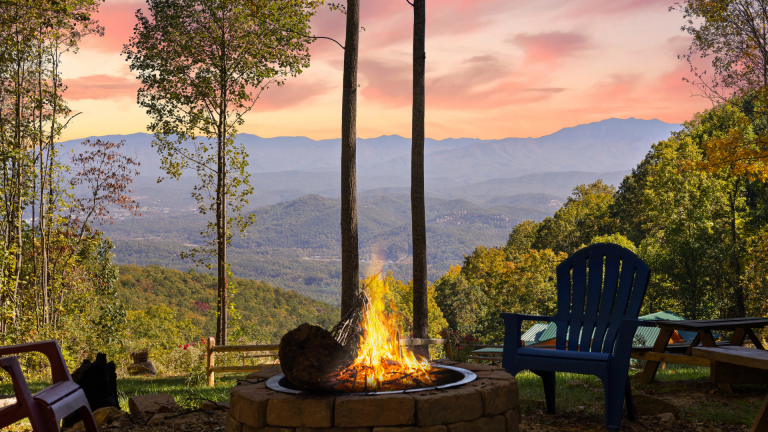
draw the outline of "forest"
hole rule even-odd
[[[768,171],[762,163],[766,149],[760,145],[766,134],[764,110],[768,101],[764,90],[733,98],[711,109],[696,115],[668,139],[658,142],[617,189],[600,181],[578,186],[561,209],[541,222],[526,221],[514,227],[505,246],[497,248],[479,247],[458,266],[436,281],[437,302],[451,327],[488,343],[501,343],[504,332],[498,313],[510,311],[551,316],[555,311],[556,295],[554,269],[560,261],[585,245],[602,242],[616,243],[637,253],[652,268],[652,277],[641,315],[669,309],[690,319],[711,319],[748,316],[766,316],[768,312],[768,191],[765,184]]]
[[[252,190],[246,148],[234,140],[256,98],[248,89],[281,84],[309,66],[309,20],[322,1],[270,2],[271,9],[258,16],[243,3],[231,3],[227,12],[234,33],[218,41],[194,28],[176,29],[192,10],[156,2],[157,9],[136,13],[138,24],[123,52],[142,85],[137,99],[153,121],[148,127],[167,179],[178,179],[185,170],[199,175],[191,193],[193,208],[186,217],[199,217],[192,234],[173,232],[172,240],[189,242],[187,249],[158,241],[147,251],[123,239],[117,245],[127,256],[150,256],[137,266],[116,264],[109,230],[116,216],[137,218],[113,230],[135,235],[134,227],[143,223],[131,186],[142,166],[123,151],[124,142],[85,139],[74,153],[61,153],[61,133],[79,115],[68,107],[62,71],[63,56],[77,51],[83,38],[103,35],[105,29],[93,18],[101,3],[96,0],[49,2],[18,1],[0,2],[0,343],[7,345],[55,338],[72,364],[103,350],[117,357],[148,344],[169,352],[180,343],[214,332],[217,342],[270,342],[303,320],[329,327],[338,317],[338,287],[345,279],[344,265],[318,259],[296,264],[237,255],[241,249],[292,248],[335,260],[347,229],[339,230],[339,213],[350,202],[311,195],[247,212]],[[700,91],[712,100],[713,108],[696,114],[667,139],[659,140],[617,188],[601,181],[579,185],[554,216],[486,195],[487,209],[467,201],[426,198],[425,258],[431,262],[427,300],[430,335],[445,326],[488,343],[500,343],[503,331],[498,314],[503,311],[551,315],[555,306],[554,267],[567,256],[587,244],[612,241],[635,251],[651,266],[653,275],[643,314],[668,309],[691,319],[768,315],[768,126],[768,62],[768,53],[750,51],[748,28],[730,34],[720,27],[734,18],[690,0],[682,9],[705,24],[685,27],[693,37],[689,59],[701,54],[720,56],[713,75],[697,77]],[[365,199],[355,208],[352,289],[364,283],[359,251],[405,265],[384,270],[391,287],[389,309],[400,312],[404,331],[413,326],[413,264],[406,262],[413,252],[409,196],[378,196],[368,211]],[[222,93],[213,92],[209,81],[190,82],[173,61],[194,37],[203,45],[245,40],[226,49],[240,56],[234,66],[227,55],[195,60],[200,76],[217,77]],[[199,266],[199,270],[179,271],[148,264],[178,267],[178,258]],[[206,8],[204,18],[215,22],[222,15]],[[259,50],[268,38],[280,49]],[[282,217],[287,208],[298,209],[290,219]],[[269,18],[291,31],[276,31]],[[222,106],[220,113],[207,112],[206,106]],[[242,68],[236,73],[220,73],[230,66]],[[304,290],[300,285],[320,285],[317,291]],[[508,240],[504,246],[492,247],[499,238]],[[472,230],[458,230],[459,223],[472,226]]]

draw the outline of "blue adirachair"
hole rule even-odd
[[[637,319],[649,283],[650,267],[632,252],[615,244],[597,243],[579,250],[562,262],[556,269],[557,283],[557,314],[552,317],[507,313],[500,314],[506,324],[502,365],[512,375],[527,369],[540,376],[543,382],[548,412],[553,414],[555,410],[555,371],[594,375],[602,380],[605,391],[605,424],[608,431],[619,431],[623,406],[626,397],[628,418],[635,420],[635,412],[627,373],[634,336],[638,326],[656,325]],[[521,323],[526,320],[554,322],[557,328],[555,350],[521,346]]]

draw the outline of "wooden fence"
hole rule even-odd
[[[214,372],[255,372],[272,365],[271,364],[245,365],[245,359],[250,358],[278,357],[276,353],[252,355],[246,357],[245,353],[252,352],[277,351],[280,345],[236,345],[216,346],[214,337],[209,337],[207,344],[207,361],[206,365],[207,383],[208,387],[213,387],[215,384]],[[243,366],[215,366],[215,358],[217,353],[230,352],[239,352],[243,353]]]

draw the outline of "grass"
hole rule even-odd
[[[190,408],[197,407],[201,401],[208,400],[220,402],[229,400],[229,390],[236,385],[238,380],[245,376],[241,373],[216,373],[215,387],[200,386],[190,387],[186,384],[186,377],[147,378],[143,377],[126,377],[117,379],[118,397],[121,409],[125,411],[129,411],[128,402],[129,398],[136,395],[163,393],[171,394],[180,405]]]
[[[167,393],[172,395],[179,404],[187,408],[196,408],[202,401],[207,400],[220,402],[229,400],[229,390],[236,385],[238,380],[245,376],[241,373],[216,373],[215,387],[199,386],[191,387],[186,384],[186,377],[164,377],[160,378],[140,377],[125,377],[117,379],[117,390],[120,407],[123,411],[129,412],[128,400],[131,396],[158,393]],[[3,429],[4,432],[13,432],[30,431],[29,421],[25,419],[15,424],[8,429]],[[31,380],[27,382],[33,393],[41,390],[50,385],[50,381],[36,380]],[[14,391],[9,379],[5,379],[0,385],[0,395],[13,395]]]
[[[658,369],[654,382],[644,385],[632,381],[633,394],[647,394],[671,401],[681,407],[681,421],[721,423],[748,426],[752,424],[765,397],[766,385],[735,385],[736,394],[730,395],[718,390],[717,386],[709,382],[709,368],[694,366],[667,364],[666,370]],[[565,373],[557,373],[556,396],[556,406],[558,411],[572,412],[577,411],[603,415],[604,411],[604,397],[602,381],[593,376]],[[541,379],[532,373],[525,370],[517,375],[523,414],[530,414],[545,409],[544,395]],[[631,370],[630,374],[637,373]]]
[[[766,386],[752,385],[735,386],[737,392],[733,395],[725,394],[709,381],[709,368],[702,367],[668,364],[665,370],[658,369],[654,382],[646,385],[633,383],[633,394],[652,394],[657,397],[674,401],[682,408],[681,420],[691,422],[708,422],[750,426],[766,394]],[[128,400],[131,396],[156,393],[167,393],[172,395],[180,405],[191,408],[196,407],[202,400],[228,401],[230,389],[243,377],[243,373],[216,373],[216,387],[210,388],[205,386],[191,387],[187,385],[185,377],[165,377],[159,378],[137,377],[125,377],[117,379],[118,395],[121,409],[128,412]],[[557,411],[580,412],[602,416],[604,412],[604,397],[602,381],[592,376],[564,373],[558,373],[556,387]],[[523,415],[543,410],[545,406],[541,378],[525,370],[517,375]],[[43,381],[29,381],[31,391],[38,391],[50,384]],[[13,390],[9,382],[0,383],[0,394],[12,394]],[[24,423],[16,424],[12,431],[24,430]],[[630,374],[637,373],[631,369]]]

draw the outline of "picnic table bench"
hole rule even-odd
[[[741,372],[727,365],[711,366],[709,359],[692,355],[692,349],[700,344],[704,347],[742,346],[747,336],[758,350],[765,350],[753,329],[768,326],[768,317],[746,317],[742,318],[716,319],[712,320],[683,320],[655,321],[660,330],[653,347],[649,352],[641,349],[633,349],[632,358],[648,360],[643,370],[635,376],[640,383],[648,383],[652,381],[661,362],[706,366],[711,367],[711,378],[724,392],[733,393],[730,383],[738,383],[743,381]],[[669,343],[672,333],[677,330],[696,332],[697,336],[687,346],[680,344],[674,347]],[[728,342],[715,342],[712,332],[716,330],[734,331]],[[759,370],[749,378],[753,382],[768,381],[768,374]],[[681,354],[672,353],[670,348],[680,352],[684,346],[686,350]]]
[[[696,347],[692,348],[692,354],[693,356],[710,360],[713,364],[724,363],[754,369],[768,370],[768,351],[761,349],[755,349],[737,346],[726,346],[722,347]],[[751,427],[750,432],[768,432],[768,395],[767,395]]]

